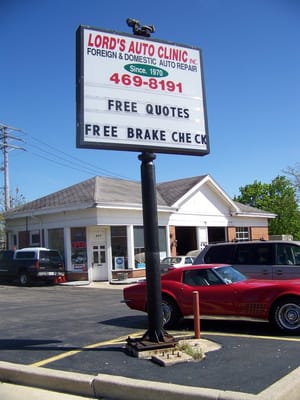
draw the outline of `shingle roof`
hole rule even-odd
[[[24,204],[11,210],[7,211],[6,216],[13,214],[41,210],[60,208],[91,207],[97,204],[105,203],[118,204],[133,204],[141,206],[142,202],[141,190],[141,186],[140,182],[103,177],[96,176],[87,180],[35,200]],[[157,201],[158,205],[165,206],[167,205],[159,193],[157,196]]]
[[[265,211],[262,210],[248,205],[246,205],[242,203],[234,201],[235,204],[237,205],[241,212],[246,213],[261,213],[272,214],[271,212]]]
[[[20,212],[45,209],[52,208],[61,207],[65,205],[71,206],[80,204],[85,203],[93,203],[94,183],[93,178],[82,182],[45,196],[24,204],[13,209],[8,211],[7,214],[14,212]]]
[[[95,193],[95,203],[106,203],[129,204],[134,204],[141,205],[142,203],[141,186],[140,182],[125,180],[111,178],[101,177],[95,177],[96,182]],[[166,203],[162,197],[158,193],[157,198],[157,203],[165,207]]]
[[[157,184],[157,190],[165,200],[169,206],[173,205],[177,201],[186,193],[207,176],[208,175],[199,176],[170,181]]]
[[[142,208],[141,183],[136,181],[124,180],[120,179],[97,176],[84,181],[17,207],[10,210],[5,213],[5,217],[16,216],[36,211],[46,212],[50,212],[56,209],[70,209],[94,207],[96,205],[135,206]],[[171,207],[190,190],[209,175],[203,175],[175,180],[157,184],[157,201],[158,207]],[[264,214],[264,211],[235,202],[241,213],[256,213]]]

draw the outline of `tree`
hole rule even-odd
[[[240,188],[240,195],[234,197],[234,200],[247,205],[258,208],[262,210],[272,212],[278,216],[274,219],[270,220],[269,225],[269,231],[270,235],[274,235],[289,234],[293,235],[294,240],[300,240],[300,211],[298,206],[295,186],[285,176],[278,176],[269,184],[260,182],[255,180],[253,184],[250,184]]]
[[[26,203],[26,200],[24,195],[20,193],[18,188],[16,188],[14,196],[10,195],[10,208],[14,208],[24,204]],[[0,213],[4,213],[5,212],[5,208],[4,203],[5,205],[4,196],[4,191],[0,192]]]
[[[15,195],[10,197],[11,207],[12,208],[13,208],[17,207],[26,203],[26,200],[24,195],[20,193],[18,188],[16,188],[15,193]]]
[[[297,193],[298,193],[298,202],[300,202],[300,163],[296,163],[295,166],[288,166],[286,170],[282,171],[292,178],[292,183],[295,188]]]

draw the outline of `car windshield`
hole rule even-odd
[[[232,267],[230,266],[221,266],[223,267],[218,267],[214,269],[214,270],[223,281],[227,284],[244,281],[245,280],[247,279],[244,275]]]

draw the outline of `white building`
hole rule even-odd
[[[10,210],[5,214],[8,248],[19,248],[31,246],[41,246],[59,249],[64,256],[68,280],[110,280],[125,271],[129,277],[145,276],[143,224],[141,186],[139,182],[97,176],[57,192],[53,193]],[[207,243],[237,240],[268,239],[268,218],[275,218],[274,214],[234,202],[209,175],[204,175],[157,184],[157,195],[160,251],[162,257],[167,255],[184,254],[193,249],[200,249]]]

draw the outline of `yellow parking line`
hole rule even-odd
[[[263,336],[251,334],[235,333],[218,332],[201,330],[200,334],[202,335],[223,336],[248,338],[265,339],[273,340],[286,341],[300,341],[300,337],[286,336]],[[195,334],[192,330],[188,332],[177,331],[173,331],[167,332],[170,334],[177,337],[191,337]]]
[[[200,332],[201,336],[204,335],[218,336],[233,337],[249,338],[260,339],[270,340],[285,341],[293,341],[297,342],[300,341],[300,337],[294,337],[288,336],[290,337],[272,336],[263,336],[251,334],[231,333],[220,332],[208,331],[204,331],[204,330]],[[184,333],[185,332],[175,331],[169,333],[177,337],[189,337],[193,336],[193,331]]]
[[[222,336],[238,337],[247,338],[263,339],[268,340],[287,341],[296,341],[294,342],[300,341],[300,337],[290,337],[270,336],[264,336],[249,334],[242,334],[228,333],[218,332],[202,331],[205,335]]]
[[[70,357],[79,353],[86,350],[110,345],[121,344],[125,344],[128,337],[135,338],[143,335],[145,332],[137,332],[132,334],[105,341],[100,342],[92,344],[76,349],[64,352],[55,356],[47,358],[31,364],[31,366],[35,366],[40,367],[48,364],[65,358]],[[263,336],[247,334],[242,334],[228,333],[205,331],[201,331],[201,335],[221,336],[234,337],[249,338],[269,340],[286,341],[300,341],[300,337],[289,337],[267,336]],[[177,338],[191,337],[194,333],[192,332],[170,331],[172,332],[167,332]]]
[[[126,339],[128,338],[128,335],[124,336],[122,336],[115,339],[105,341],[92,344],[73,350],[68,351],[57,355],[31,364],[31,366],[36,366],[40,367],[53,362],[69,357],[79,353],[85,350],[90,349],[96,348],[119,343],[126,343]],[[134,337],[139,336],[143,333],[139,332],[136,332],[138,333],[131,334],[130,337]]]

